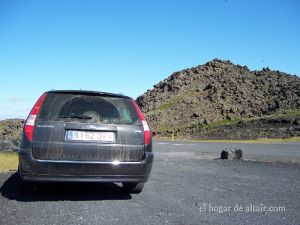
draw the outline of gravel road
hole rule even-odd
[[[243,157],[247,160],[257,161],[272,162],[285,162],[300,163],[300,142],[289,142],[265,144],[249,143],[227,143],[205,142],[181,142],[177,141],[169,142],[163,141],[165,142],[155,142],[155,149],[158,149],[158,154],[167,154],[169,155],[176,154],[176,152],[187,152],[186,156],[189,155],[193,155],[193,157],[209,159],[214,159],[220,157],[220,153],[223,149],[238,148],[242,149],[243,153]]]
[[[223,224],[277,224],[300,225],[300,163],[277,163],[279,155],[299,155],[299,144],[251,145],[242,145],[246,156],[261,158],[255,151],[266,154],[266,158],[274,157],[272,162],[244,161],[226,161],[214,159],[225,145],[214,146],[210,143],[154,142],[155,160],[151,176],[143,192],[139,195],[130,195],[123,193],[120,184],[43,184],[35,185],[32,189],[21,192],[17,188],[19,180],[15,172],[0,173],[0,225],[13,224],[124,224]],[[273,154],[267,149],[276,149]],[[288,156],[286,161],[293,157]]]

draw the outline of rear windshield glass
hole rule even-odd
[[[75,94],[53,93],[48,93],[46,98],[41,108],[38,118],[41,120],[51,120],[76,121],[80,120],[81,121],[101,123],[110,124],[132,124],[138,121],[138,115],[130,99],[126,98],[105,96],[93,95]]]

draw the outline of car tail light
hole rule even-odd
[[[25,134],[27,138],[31,143],[33,139],[34,124],[36,118],[42,105],[45,98],[47,94],[45,92],[38,100],[32,109],[26,121],[25,126]]]
[[[132,98],[131,100],[138,114],[139,118],[142,123],[144,131],[144,145],[149,144],[151,136],[150,130],[148,125],[146,121],[144,116],[136,103]]]

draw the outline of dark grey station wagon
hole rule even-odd
[[[140,193],[149,176],[152,167],[153,159],[151,133],[142,113],[133,99],[123,95],[90,91],[49,91],[43,94],[38,100],[31,111],[26,121],[19,151],[19,173],[22,181],[36,181],[107,182],[122,182],[124,189],[130,193]]]

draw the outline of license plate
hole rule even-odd
[[[81,131],[75,131],[69,130],[67,134],[67,139],[73,141],[92,141],[111,142],[115,142],[115,133],[113,132],[99,132]]]

